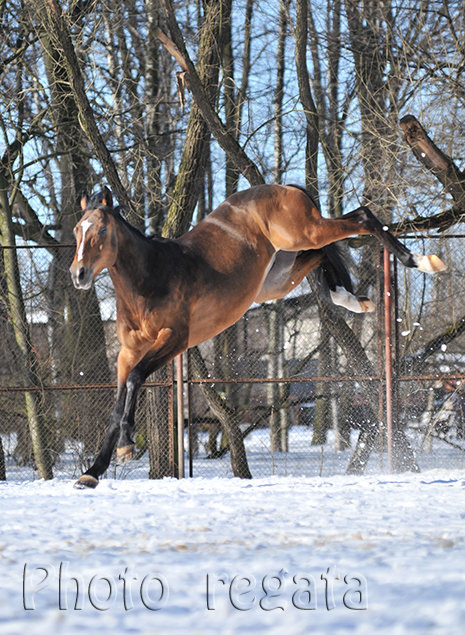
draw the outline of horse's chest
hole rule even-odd
[[[118,318],[117,325],[117,330],[120,343],[126,347],[131,349],[138,348],[149,342],[153,342],[157,337],[159,332],[163,326],[160,318],[155,311],[147,312],[145,311],[140,313],[132,313]]]

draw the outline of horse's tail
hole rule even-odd
[[[329,294],[333,303],[339,306],[342,306],[355,313],[361,313],[373,311],[375,307],[372,301],[365,297],[355,297],[353,287],[349,272],[341,254],[341,251],[337,244],[333,243],[322,248],[324,259],[317,272],[318,277],[321,283],[329,289]]]

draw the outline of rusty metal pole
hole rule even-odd
[[[385,425],[384,416],[384,354],[383,350],[384,346],[384,325],[382,326],[384,319],[383,310],[384,312],[384,306],[381,300],[384,287],[384,270],[383,251],[381,248],[377,250],[377,305],[377,345],[377,367],[379,379],[378,386],[378,425],[379,447],[379,456],[381,473],[385,471],[383,454],[384,450]]]
[[[176,477],[176,469],[175,452],[174,448],[175,444],[174,437],[175,428],[174,409],[174,366],[173,361],[170,361],[168,369],[170,380],[168,388],[169,396],[168,425],[169,459],[170,473],[172,477]]]
[[[183,361],[182,354],[176,356],[176,371],[177,393],[177,463],[177,478],[184,478],[185,475],[184,470],[184,413],[183,384]]]
[[[394,324],[392,330],[392,336],[394,340],[393,383],[393,430],[396,431],[399,424],[400,406],[400,387],[399,380],[400,370],[399,366],[400,354],[399,324],[400,324],[399,309],[399,297],[398,274],[398,266],[397,259],[393,258],[393,290],[394,312]]]
[[[190,381],[192,377],[191,359],[190,348],[187,352],[187,401],[188,423],[187,421],[188,429],[188,474],[191,479],[193,476],[193,466],[194,444],[193,414],[192,411],[192,382]]]
[[[385,342],[385,385],[386,407],[387,452],[388,471],[392,473],[393,428],[393,406],[392,359],[392,340],[391,293],[391,277],[390,254],[388,250],[384,247],[384,320]]]

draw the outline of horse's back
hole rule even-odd
[[[184,247],[196,261],[196,276],[199,292],[194,294],[190,324],[189,347],[220,332],[238,320],[260,294],[278,252],[282,250],[297,252],[299,246],[299,217],[306,221],[313,204],[301,189],[278,185],[259,185],[232,195],[179,240]],[[265,295],[281,294],[281,288],[287,285],[282,279],[292,270],[296,255],[289,254],[284,259],[279,258],[279,267],[275,266],[273,280],[269,282]],[[293,228],[293,234],[289,234],[289,227]]]

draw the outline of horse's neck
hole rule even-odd
[[[149,248],[146,240],[136,232],[131,230],[123,221],[119,221],[117,227],[117,256],[114,266],[110,268],[110,274],[116,290],[126,287],[134,288],[137,284],[138,279],[143,271],[146,270],[145,262],[149,255]]]
[[[154,260],[162,260],[166,249],[156,250],[157,244],[162,242],[157,239],[147,239],[133,230],[123,222],[118,222],[117,234],[118,250],[115,264],[109,270],[117,296],[130,297],[141,293],[142,288],[146,287],[146,281],[144,277],[153,267]]]

